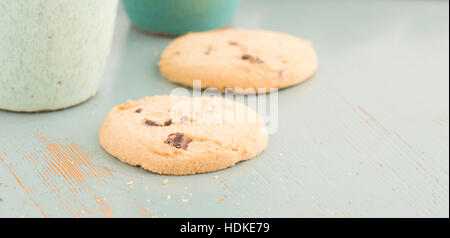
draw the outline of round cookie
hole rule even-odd
[[[195,98],[176,96],[154,96],[135,101],[129,101],[112,109],[107,116],[101,128],[99,135],[100,144],[108,153],[126,163],[146,169],[158,174],[179,175],[185,175],[210,172],[230,167],[241,161],[252,159],[262,152],[268,144],[268,137],[264,122],[256,112],[245,105],[215,97],[199,97]]]
[[[165,49],[158,64],[162,75],[170,81],[191,87],[193,87],[193,80],[201,80],[201,88],[216,88],[223,92],[228,88],[232,88],[235,92],[252,93],[263,93],[275,89],[288,87],[303,82],[314,75],[318,66],[317,56],[310,42],[282,33],[257,30],[233,30],[229,29],[197,33],[190,33],[176,39]]]

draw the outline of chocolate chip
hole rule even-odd
[[[261,58],[255,57],[253,56],[248,54],[244,54],[242,57],[243,60],[248,60],[252,63],[263,63],[265,62],[260,59]]]
[[[252,58],[254,57],[248,54],[246,54],[242,56],[242,59],[245,60],[250,60],[248,59]]]
[[[234,41],[230,41],[229,44],[229,45],[236,46],[238,45],[238,42]]]
[[[138,109],[134,112],[139,113],[140,113],[144,110],[141,108]]]
[[[161,124],[157,122],[150,120],[146,119],[148,120],[145,120],[145,125],[149,126],[160,127],[164,127],[172,125],[172,120],[170,119],[164,122],[164,124]]]
[[[166,140],[165,143],[179,149],[187,150],[188,144],[193,141],[191,140],[186,138],[183,133],[172,133],[174,134],[170,134]]]
[[[145,123],[147,126],[156,126],[160,127],[161,125],[154,121],[150,120],[146,120]]]
[[[165,127],[168,126],[172,125],[172,120],[170,119],[166,121],[165,121],[164,125]]]

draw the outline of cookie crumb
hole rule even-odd
[[[171,200],[171,195],[168,195],[166,199],[169,200]]]
[[[164,179],[163,181],[163,185],[167,185],[168,183],[168,179]]]
[[[126,184],[131,187],[134,185],[134,181],[130,181]]]
[[[189,201],[186,199],[182,199],[180,200],[184,203],[187,203]]]
[[[157,47],[152,47],[154,57],[155,56],[156,57],[160,55],[159,50]]]
[[[218,179],[219,179],[219,176],[217,175],[213,178]]]
[[[219,201],[223,201],[227,198],[223,197],[219,199]]]

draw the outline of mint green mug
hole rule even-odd
[[[190,32],[203,31],[220,28],[231,22],[240,5],[241,0],[122,0],[123,4],[131,20],[136,27],[143,30],[155,33],[162,33],[172,35],[178,35]]]
[[[80,103],[95,95],[103,75],[113,36],[118,0],[0,0],[0,109],[23,112],[48,111],[66,108]]]

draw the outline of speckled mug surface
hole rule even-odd
[[[211,30],[220,28],[231,22],[240,6],[241,0],[122,0],[123,4],[132,22],[137,28],[154,33],[160,33],[172,35],[178,35],[190,32]]]
[[[112,41],[118,0],[0,0],[0,109],[23,112],[48,111],[66,108],[80,103],[95,95],[104,72]]]

